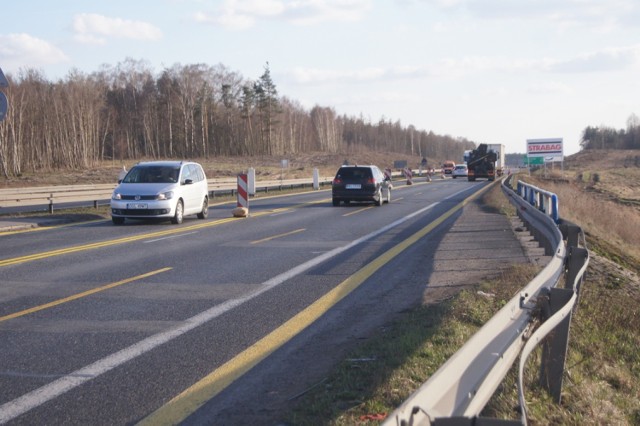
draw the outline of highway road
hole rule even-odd
[[[211,206],[208,219],[187,218],[183,224],[127,221],[122,227],[108,221],[98,221],[0,234],[0,424],[132,424],[136,423],[247,424],[271,418],[279,404],[306,390],[358,338],[383,325],[389,316],[419,302],[439,244],[461,210],[462,202],[489,183],[447,179],[429,183],[397,184],[389,205],[355,204],[333,208],[328,191],[315,191],[296,195],[252,198],[249,218],[232,218],[233,203]]]

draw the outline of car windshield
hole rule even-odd
[[[179,173],[179,167],[169,166],[155,166],[136,166],[132,168],[122,181],[124,183],[174,183],[178,181]]]

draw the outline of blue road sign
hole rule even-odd
[[[6,115],[8,108],[8,101],[4,93],[0,92],[0,121],[3,121]]]
[[[9,85],[8,81],[3,73],[1,67],[0,70],[0,87],[8,87]]]

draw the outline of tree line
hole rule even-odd
[[[580,144],[583,149],[601,150],[604,149],[640,149],[640,119],[633,113],[627,120],[627,128],[617,130],[613,128],[605,126],[597,127],[589,126],[584,129]]]
[[[441,160],[461,158],[464,150],[476,146],[466,139],[437,134],[383,118],[376,122],[360,117],[340,115],[331,107],[316,106],[308,111],[297,101],[279,95],[267,62],[259,79],[249,80],[222,65],[211,66],[206,64],[174,65],[155,74],[146,62],[128,58],[115,66],[105,65],[98,71],[87,73],[72,69],[65,78],[52,82],[36,69],[23,69],[16,75],[7,75],[10,85],[4,91],[9,101],[9,111],[4,121],[0,122],[0,172],[6,178],[30,171],[89,168],[103,161],[176,158],[209,158],[217,156],[293,155],[304,152],[350,153],[362,147],[374,150],[407,154]]]

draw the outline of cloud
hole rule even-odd
[[[580,73],[597,72],[618,71],[630,68],[640,64],[640,46],[630,46],[632,47],[614,48],[585,54],[564,60],[554,61],[548,64],[548,70],[552,72],[565,73]]]
[[[430,5],[445,12],[466,14],[483,19],[500,20],[543,20],[555,23],[562,28],[579,26],[590,28],[596,31],[607,31],[622,26],[630,26],[635,27],[640,17],[640,3],[634,0],[609,0],[605,2],[598,0],[521,0],[509,2],[502,0],[424,0]]]
[[[226,0],[223,6],[213,13],[198,12],[193,16],[196,22],[214,25],[235,30],[243,30],[254,26],[259,20],[278,19],[294,25],[307,26],[329,21],[355,21],[361,19],[367,11],[371,8],[372,0]]]
[[[294,83],[309,85],[370,83],[376,81],[391,81],[413,79],[427,79],[456,80],[467,76],[488,73],[494,76],[504,74],[523,74],[528,73],[537,74],[592,73],[621,71],[636,67],[640,68],[640,45],[636,46],[615,48],[579,55],[565,59],[555,59],[543,58],[539,59],[484,56],[467,56],[460,58],[447,58],[435,59],[428,65],[420,65],[384,67],[369,67],[352,70],[344,70],[295,67],[289,74]],[[567,93],[568,88],[560,84],[548,82],[531,87],[528,91],[540,93]]]
[[[119,18],[112,18],[97,14],[89,14],[88,13],[75,15],[73,22],[73,29],[75,32],[75,39],[81,43],[94,44],[105,44],[108,38],[119,38],[139,40],[147,40],[154,41],[162,38],[162,33],[160,29],[148,23],[140,21],[126,20]]]
[[[67,62],[69,59],[61,49],[46,41],[24,33],[16,34],[0,35],[0,62],[6,70],[17,70],[21,68],[32,68],[47,65]]]
[[[328,21],[343,21],[350,22],[360,20],[372,6],[371,0],[307,0],[305,1],[295,1],[289,2],[289,6],[286,11],[286,19],[290,22],[296,25],[312,25]]]
[[[552,81],[544,81],[532,84],[526,89],[527,93],[534,95],[568,95],[573,93],[572,89],[564,83]]]

